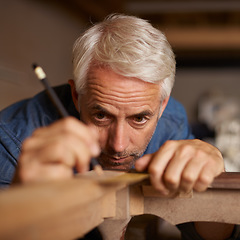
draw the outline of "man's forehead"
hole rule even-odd
[[[155,114],[154,111],[153,111],[147,107],[145,106],[143,106],[139,108],[136,108],[134,113],[131,114],[136,115],[146,115],[151,116]],[[101,103],[94,103],[94,105],[93,103],[91,107],[90,105],[90,108],[91,110],[95,110],[107,113],[107,114],[111,114],[111,112],[109,111],[107,107],[101,105]]]
[[[150,90],[156,91],[156,89],[158,94],[160,91],[160,86],[161,85],[147,82],[135,77],[127,77],[119,74],[115,72],[109,68],[99,67],[91,67],[87,78],[87,86],[90,90],[94,86],[96,85],[101,86],[105,88],[112,89],[116,89],[130,92],[135,92],[138,90],[143,89],[143,91],[148,90],[152,91]]]

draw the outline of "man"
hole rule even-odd
[[[73,177],[73,167],[79,172],[87,172],[91,157],[96,157],[104,169],[117,169],[128,170],[135,167],[139,171],[148,170],[152,184],[164,195],[177,191],[189,192],[192,188],[198,191],[204,191],[216,176],[224,170],[223,160],[220,152],[214,147],[204,142],[194,139],[190,132],[184,110],[180,104],[170,97],[175,75],[175,60],[173,52],[164,35],[158,30],[154,28],[146,21],[135,17],[119,15],[112,15],[101,23],[95,25],[86,31],[75,43],[73,51],[74,80],[69,81],[72,99],[66,86],[57,88],[56,91],[71,115],[81,119],[71,117],[52,123],[59,118],[57,112],[45,94],[41,93],[32,99],[23,101],[8,108],[0,113],[1,123],[1,185],[10,183],[18,159],[18,165],[15,177],[21,182],[37,182],[52,179],[61,179]],[[194,229],[193,224],[180,227],[187,239],[202,239],[225,239],[231,237],[238,229],[232,225],[208,223],[196,223]]]

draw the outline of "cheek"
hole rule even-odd
[[[100,148],[103,149],[106,147],[108,139],[108,133],[109,135],[108,130],[107,128],[100,128],[94,125],[94,126],[98,132],[99,134],[99,140]]]
[[[138,135],[136,135],[134,139],[135,139],[136,142],[143,147],[146,147],[150,141],[154,133],[157,123],[157,121],[155,122],[154,123],[150,125],[146,128],[139,132],[138,131]]]
[[[153,135],[154,129],[151,129],[151,130],[143,132],[138,133],[140,134],[135,135],[135,137],[133,139],[134,143],[133,143],[134,145],[139,147],[140,148],[145,148],[148,144],[151,139],[152,135]]]
[[[145,150],[147,146],[151,139],[154,132],[155,128],[156,125],[149,127],[143,129],[135,130],[132,132],[131,139],[131,144],[130,148],[133,150],[136,150],[141,151]]]

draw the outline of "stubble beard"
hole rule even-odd
[[[142,149],[138,150],[119,152],[114,152],[110,150],[106,151],[107,150],[103,150],[98,158],[99,163],[100,163],[104,170],[118,170],[127,171],[133,168],[136,161],[138,159],[143,155],[153,135],[154,131],[153,132],[152,134],[146,142],[145,146]],[[124,159],[125,158],[128,160],[124,161],[115,161],[112,159]]]

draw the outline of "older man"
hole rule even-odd
[[[135,167],[139,172],[148,169],[152,183],[164,196],[176,191],[188,191],[192,189],[199,191],[205,190],[215,177],[225,170],[221,154],[216,148],[204,142],[194,139],[189,129],[185,112],[182,106],[170,96],[175,76],[175,59],[171,48],[165,37],[161,32],[146,21],[132,16],[112,15],[100,23],[93,26],[81,35],[75,43],[73,53],[74,80],[68,80],[71,90],[66,86],[58,87],[56,91],[70,114],[81,120],[71,117],[57,121],[58,115],[44,92],[31,99],[22,101],[2,111],[0,115],[1,138],[0,177],[1,185],[10,183],[17,165],[16,177],[21,182],[35,182],[53,179],[60,179],[73,177],[73,167],[79,172],[84,172],[88,170],[89,162],[92,157],[96,157],[104,169],[117,169],[128,170]],[[225,239],[231,236],[238,229],[232,225],[208,223],[196,223],[194,228],[190,229],[182,227],[184,233],[191,240],[193,235],[207,239]]]

